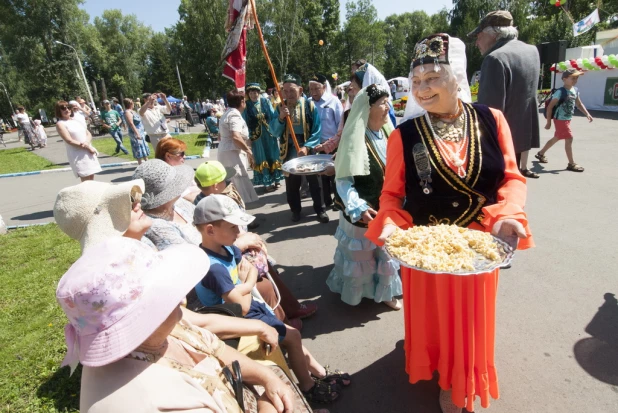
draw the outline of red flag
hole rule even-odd
[[[251,25],[250,12],[248,0],[230,0],[230,4],[228,12],[228,20],[225,28],[229,32],[222,55],[222,60],[225,60],[225,65],[223,71],[223,76],[233,81],[238,89],[244,89],[245,85],[246,59],[246,37],[247,27]]]

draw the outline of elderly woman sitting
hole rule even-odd
[[[232,386],[223,378],[221,366],[238,361],[245,382],[263,386],[266,390],[257,403],[259,412],[274,412],[293,411],[293,392],[269,368],[260,365],[228,347],[213,334],[182,321],[182,311],[179,304],[187,293],[201,278],[210,265],[206,257],[195,245],[180,245],[158,254],[141,242],[127,238],[107,240],[88,249],[60,280],[55,296],[70,321],[65,328],[68,352],[62,364],[75,367],[79,361],[84,365],[81,384],[80,407],[81,412],[110,411],[132,411],[148,412],[198,409],[205,412],[241,412]]]
[[[184,165],[185,161],[186,143],[181,140],[170,137],[160,140],[155,151],[155,158],[164,161],[172,166]],[[196,196],[201,192],[193,181],[191,181],[188,186],[180,196],[190,202],[193,202]]]

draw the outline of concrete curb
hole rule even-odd
[[[22,172],[6,174],[0,174],[0,178],[6,178],[24,176],[43,174],[51,173],[72,171],[72,168],[59,168],[57,169],[43,170],[26,172]],[[108,168],[123,167],[131,165],[137,165],[137,161],[130,161],[128,162],[114,163],[101,165],[102,168]],[[198,159],[202,157],[199,155],[193,155],[191,156],[186,156],[185,160]]]
[[[9,230],[19,229],[31,227],[36,226],[43,226],[55,223],[55,221],[53,221],[49,222],[41,223],[29,224],[15,225],[11,226],[7,226],[6,229]]]

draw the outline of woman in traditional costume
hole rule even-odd
[[[386,160],[386,144],[388,137],[393,130],[389,119],[388,90],[382,86],[373,84],[362,90],[356,95],[352,108],[344,129],[335,163],[337,193],[335,197],[336,208],[340,210],[339,226],[335,235],[338,243],[334,259],[335,265],[326,282],[331,291],[341,294],[341,300],[350,305],[358,305],[363,298],[370,298],[377,302],[382,302],[396,310],[401,309],[401,304],[396,297],[402,294],[402,284],[398,273],[399,265],[387,256],[383,249],[364,237],[368,224],[375,216],[379,208],[380,192],[384,183],[384,171]]]
[[[370,222],[366,237],[381,246],[397,227],[405,229],[415,225],[450,224],[490,233],[521,249],[531,248],[533,244],[524,208],[526,197],[526,181],[518,170],[509,127],[501,112],[479,104],[471,104],[466,76],[465,47],[462,41],[441,33],[427,37],[416,45],[410,73],[413,99],[409,99],[409,113],[413,117],[399,125],[388,140],[386,172],[378,216]],[[464,407],[469,411],[473,411],[475,397],[480,396],[482,407],[489,407],[490,398],[499,398],[498,383],[494,360],[496,292],[500,270],[465,277],[448,274],[430,274],[402,267],[404,304],[406,369],[411,383],[432,379],[434,371],[439,371],[440,403],[443,413],[460,413]]]
[[[260,97],[260,86],[256,83],[252,83],[246,86],[246,91],[249,97],[246,101],[246,107],[242,114],[248,126],[254,160],[252,185],[263,185],[267,192],[272,192],[281,186],[280,181],[284,179],[281,168],[279,142],[270,132],[269,123],[275,116],[273,107],[267,98]]]

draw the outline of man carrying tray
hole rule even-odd
[[[290,160],[308,155],[320,142],[321,134],[321,123],[319,114],[313,103],[302,97],[301,77],[293,74],[286,74],[283,78],[283,85],[282,94],[285,101],[276,108],[274,116],[269,125],[272,135],[280,139],[281,151],[281,160],[283,164]],[[301,218],[301,197],[300,193],[301,181],[302,176],[289,174],[285,179],[287,200],[292,212],[292,222],[298,222]],[[329,223],[329,218],[326,212],[319,181],[317,175],[307,175],[314,210],[318,217],[318,221],[322,223]],[[297,152],[289,128],[286,121],[286,117],[290,117],[300,150],[297,154]]]

